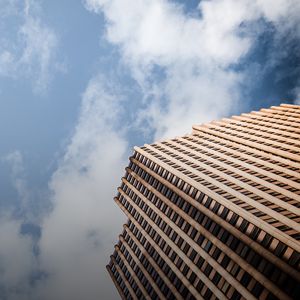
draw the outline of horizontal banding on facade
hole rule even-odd
[[[193,125],[193,134],[145,146],[140,148],[136,147],[115,201],[128,217],[128,225],[126,225],[107,268],[123,299],[135,298],[186,299],[296,299],[300,297],[300,124],[300,106],[283,105],[202,125]]]

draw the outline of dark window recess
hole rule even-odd
[[[221,266],[224,268],[228,268],[227,267],[230,261],[230,258],[226,255],[225,255],[221,262]]]
[[[236,290],[235,290],[232,295],[230,299],[233,300],[237,300],[241,299],[241,297],[240,293]]]
[[[196,209],[198,208],[193,207],[191,211],[190,210],[190,215],[193,219],[194,218],[198,210]]]
[[[205,260],[201,257],[200,256],[196,264],[199,269],[201,268]]]
[[[190,237],[194,240],[195,237],[198,231],[194,228],[193,228],[191,232]]]
[[[275,255],[279,257],[281,257],[285,251],[287,247],[286,245],[281,242],[279,242],[274,252]]]
[[[183,275],[186,276],[189,270],[189,267],[186,265],[185,265],[182,272]]]
[[[222,253],[220,249],[219,248],[215,248],[214,253],[213,251],[212,257],[216,260],[217,260],[221,253]]]
[[[201,245],[203,241],[205,238],[203,235],[200,235],[197,240],[198,241],[196,241],[198,245]]]
[[[221,276],[217,271],[212,279],[212,281],[216,286],[218,284],[221,278]]]
[[[211,271],[212,271],[212,267],[208,264],[205,268],[204,270],[204,274],[208,277]]]
[[[251,292],[254,296],[258,298],[259,296],[262,292],[264,288],[263,287],[259,282],[256,282]]]
[[[220,216],[224,219],[226,219],[227,216],[229,212],[229,209],[225,207],[224,208]]]
[[[249,273],[245,272],[243,276],[242,277],[241,281],[240,281],[242,285],[246,287],[249,283],[251,279],[251,277]]]
[[[224,230],[223,234],[221,235],[220,240],[224,243],[226,243],[227,239],[228,239],[229,235],[228,231]]]
[[[204,284],[200,279],[196,287],[197,291],[200,292],[204,286]]]
[[[211,241],[207,241],[206,246],[205,244],[204,250],[207,252],[209,252],[212,246],[213,245]]]
[[[230,220],[229,221],[230,224],[235,225],[239,217],[240,216],[235,213],[234,212]]]
[[[267,263],[264,270],[262,271],[263,273],[266,277],[270,277],[273,273],[275,268],[274,265],[270,264],[272,263],[267,262]]]
[[[189,256],[192,261],[194,261],[195,258],[197,254],[197,252],[193,249],[191,252],[190,256]]]
[[[209,208],[210,205],[212,201],[213,200],[209,197],[206,202],[205,205],[205,207]]]
[[[201,203],[205,195],[204,193],[201,193],[198,198],[197,200],[196,198],[197,201]]]
[[[193,272],[192,272],[189,278],[190,283],[193,284],[194,283],[196,278],[197,278],[196,274]]]
[[[267,233],[266,234],[262,242],[261,241],[261,245],[265,246],[263,247],[268,247],[270,245],[272,238],[272,236]]]
[[[300,262],[300,253],[296,251],[294,251],[289,260],[289,264],[293,266],[298,265]]]
[[[252,239],[256,240],[259,235],[261,231],[258,227],[254,227],[254,228],[251,233],[250,236]]]
[[[185,299],[189,293],[189,291],[185,286],[181,294]]]
[[[210,289],[207,289],[206,293],[204,295],[204,299],[211,299],[213,293],[212,292]]]

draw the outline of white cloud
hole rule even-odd
[[[294,104],[299,105],[300,105],[300,86],[296,87],[294,91],[295,99]]]
[[[147,1],[141,0],[110,1],[106,0],[86,0],[86,7],[91,11],[103,14],[106,20],[107,40],[113,44],[119,46],[123,60],[131,69],[132,75],[140,84],[145,93],[150,90],[161,90],[158,96],[146,95],[149,99],[148,107],[143,112],[139,112],[153,127],[156,133],[154,138],[159,138],[189,132],[192,124],[207,121],[214,118],[218,118],[230,111],[231,107],[241,101],[240,84],[245,78],[242,72],[234,71],[229,68],[240,62],[251,50],[255,43],[258,36],[265,28],[260,20],[271,22],[280,35],[287,30],[295,27],[300,10],[299,1],[295,0],[257,1],[247,0],[241,1],[227,0],[201,1],[198,6],[199,17],[186,15],[181,6],[170,1],[162,0]],[[163,69],[166,76],[157,80],[152,69],[158,66]]]
[[[17,192],[20,200],[21,201],[20,206],[21,210],[26,210],[29,204],[30,194],[27,185],[24,166],[23,163],[23,157],[21,152],[17,150],[12,152],[5,156],[2,160],[5,161],[10,164],[11,168],[11,178],[13,185]]]
[[[29,283],[31,273],[36,267],[36,261],[32,252],[32,241],[30,237],[20,234],[20,228],[21,222],[13,219],[10,216],[1,214],[0,219],[0,288],[6,297],[10,300],[29,299],[30,286]]]
[[[47,199],[40,199],[46,197],[46,192],[41,190],[40,188],[34,188],[29,184],[28,177],[28,170],[25,169],[24,160],[22,153],[18,149],[9,153],[3,157],[0,161],[9,165],[10,169],[10,175],[12,186],[17,193],[17,198],[13,205],[14,205],[14,215],[18,216],[20,222],[29,223],[33,224],[38,225],[44,214],[48,210],[49,200],[47,203]]]
[[[36,221],[34,213],[30,208],[30,203],[32,200],[32,195],[27,185],[26,174],[24,166],[22,153],[16,150],[3,157],[1,161],[9,164],[11,170],[10,174],[13,186],[17,192],[19,201],[14,210],[12,209],[1,210],[0,217],[0,284],[1,296],[9,300],[29,300],[31,291],[30,280],[32,274],[38,270],[38,262],[33,250],[35,243],[31,235],[22,233],[22,225],[27,223]]]
[[[0,13],[2,18],[0,29],[1,38],[0,55],[0,75],[16,79],[19,78],[29,78],[34,92],[39,93],[43,93],[46,91],[54,73],[63,71],[62,65],[57,60],[58,37],[54,30],[42,22],[39,16],[40,8],[38,2],[29,0],[24,2],[15,0],[1,3],[1,9]],[[15,24],[21,24],[11,28],[10,23],[13,19]]]
[[[299,29],[299,20],[298,22],[299,15],[300,5],[299,1],[295,0],[256,0],[258,8],[260,9],[264,16],[267,20],[274,23],[278,28],[276,29],[281,30],[287,28],[285,27],[294,26],[296,22],[298,29]]]
[[[102,10],[107,20],[107,37],[110,42],[120,45],[124,55],[132,64],[143,65],[154,63],[164,66],[171,65],[178,62],[184,62],[192,60],[197,60],[205,65],[215,61],[218,65],[228,65],[245,53],[249,47],[249,38],[239,37],[236,31],[242,21],[254,19],[255,9],[250,0],[248,7],[236,1],[222,1],[202,2],[199,9],[203,15],[202,19],[185,15],[181,7],[176,4],[164,0],[146,1],[133,1],[129,0],[123,1],[107,1],[89,0],[86,7],[97,12]],[[123,13],[125,8],[127,13]]]
[[[116,125],[120,116],[119,99],[100,76],[91,80],[83,96],[79,121],[62,162],[51,180],[50,187],[53,193],[53,211],[45,220],[43,224],[43,234],[40,242],[41,256],[41,267],[49,272],[49,278],[39,286],[38,296],[43,299],[99,299],[100,294],[103,299],[108,299],[116,297],[115,291],[111,288],[112,284],[104,267],[108,262],[114,242],[125,218],[113,200],[126,161],[127,145],[120,130]]]
[[[41,24],[41,21],[35,18],[27,17],[27,19],[23,26],[21,27],[19,32],[25,44],[22,55],[18,62],[23,68],[23,66],[31,73],[34,68],[35,76],[34,89],[39,92],[40,91],[44,91],[46,90],[51,77],[51,64],[53,63],[52,59],[55,54],[56,48],[58,43],[56,34],[52,30]]]

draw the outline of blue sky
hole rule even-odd
[[[108,261],[125,219],[113,200],[133,146],[190,132],[191,125],[282,103],[300,103],[300,56],[298,51],[300,35],[300,5],[298,0],[245,0],[236,2],[231,0],[198,1],[136,0],[88,0],[84,1],[0,0],[0,189],[0,299],[113,299],[118,296],[105,270],[105,265]]]

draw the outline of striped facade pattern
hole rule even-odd
[[[192,134],[177,138],[135,148],[115,201],[128,218],[107,268],[115,285],[123,299],[300,299],[300,106],[281,104],[283,105],[193,127]]]

